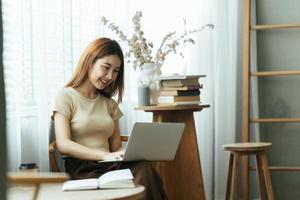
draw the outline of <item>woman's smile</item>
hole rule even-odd
[[[107,80],[99,79],[99,81],[101,84],[102,85],[105,87],[109,84],[109,81]]]

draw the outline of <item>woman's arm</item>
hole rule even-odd
[[[113,122],[115,123],[115,127],[114,131],[112,135],[109,139],[110,151],[113,152],[120,151],[122,150],[121,139],[119,128],[119,122],[120,121],[116,120]]]
[[[105,156],[108,156],[109,152],[102,151],[94,149],[89,148],[79,144],[71,140],[71,136],[70,121],[63,115],[57,112],[56,112],[54,116],[55,131],[56,139],[57,146],[60,153],[79,159],[86,160],[101,160],[105,159]]]

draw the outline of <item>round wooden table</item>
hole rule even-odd
[[[144,186],[137,186],[136,188],[122,189],[106,189],[74,191],[69,191],[63,192],[61,188],[62,188],[62,183],[48,183],[42,184],[40,186],[39,192],[37,196],[37,200],[83,200],[105,200],[109,199],[116,200],[139,200],[143,199],[145,188]],[[33,191],[33,187],[31,190],[24,187],[23,189],[19,188],[10,188],[8,191],[8,200],[29,200]]]

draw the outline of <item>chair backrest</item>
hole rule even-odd
[[[51,120],[50,125],[49,142],[49,155],[50,167],[52,172],[61,172],[65,171],[64,168],[64,163],[63,159],[56,146],[55,135],[54,123],[53,120]]]

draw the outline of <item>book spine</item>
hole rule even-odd
[[[161,81],[161,85],[165,87],[174,87],[189,86],[198,85],[199,83],[198,79],[184,79],[180,80],[165,80]]]
[[[178,102],[189,101],[200,101],[200,96],[174,96],[174,102]]]
[[[198,85],[200,84],[196,85],[187,86],[173,87],[168,87],[161,85],[161,90],[164,91],[171,91],[178,90],[183,91],[192,90],[199,89],[203,88],[203,85],[202,84]]]
[[[195,96],[200,95],[200,90],[198,89],[194,90],[188,90],[184,91],[176,90],[171,91],[173,90],[167,91],[161,91],[160,95],[163,96]]]

